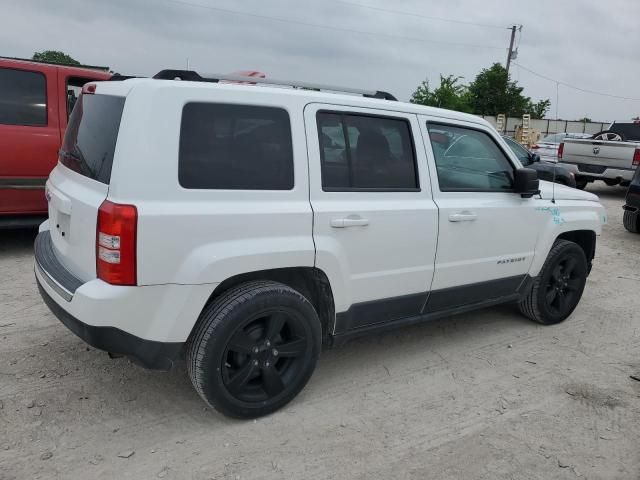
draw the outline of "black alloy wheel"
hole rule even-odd
[[[586,270],[579,268],[579,259],[574,255],[568,254],[561,258],[557,263],[549,275],[546,287],[545,299],[547,306],[551,312],[558,316],[564,316],[574,308],[581,294],[584,283],[584,278],[586,274]]]
[[[251,318],[233,334],[222,357],[221,366],[223,384],[232,396],[243,402],[261,402],[268,401],[278,396],[297,380],[304,368],[304,358],[307,352],[311,350],[311,337],[306,333],[305,322],[295,312],[272,309],[260,313]]]
[[[187,348],[187,366],[193,385],[205,402],[226,415],[238,418],[253,418],[271,413],[285,405],[299,393],[308,381],[315,367],[320,351],[322,336],[320,321],[315,308],[304,295],[289,286],[272,281],[259,280],[240,284],[219,295],[206,306],[189,340]]]
[[[533,284],[530,290],[519,303],[520,311],[530,319],[545,325],[552,325],[563,321],[572,313],[577,306],[584,290],[589,270],[589,265],[584,250],[576,243],[562,239],[555,242],[548,255],[546,261],[537,277],[533,280]]]

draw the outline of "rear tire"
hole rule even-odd
[[[588,181],[586,178],[582,177],[577,177],[575,178],[576,184],[576,188],[582,190],[584,190],[589,182]]]
[[[519,304],[519,308],[522,314],[532,320],[545,325],[559,324],[571,314],[578,304],[584,289],[589,268],[585,254],[581,247],[575,243],[565,240],[557,240],[549,253],[544,265],[527,296]]]
[[[625,210],[623,216],[623,222],[625,229],[632,233],[640,233],[640,216],[638,211],[632,212],[634,211]]]
[[[608,186],[615,186],[619,184],[620,182],[619,180],[611,179],[603,179],[604,183]]]
[[[189,375],[196,390],[206,403],[227,416],[239,418],[254,418],[274,412],[292,400],[306,384],[314,370],[321,347],[321,324],[314,307],[303,295],[286,285],[270,281],[252,281],[235,287],[224,293],[206,306],[190,339],[187,352],[187,366]]]

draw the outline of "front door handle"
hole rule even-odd
[[[450,214],[448,218],[450,222],[454,222],[475,221],[477,218],[477,214],[467,211],[462,211],[464,212],[453,213],[455,214]]]
[[[331,219],[330,223],[331,227],[336,228],[343,228],[359,226],[367,226],[369,223],[368,219],[360,217],[347,217],[345,218]]]

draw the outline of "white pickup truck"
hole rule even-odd
[[[609,186],[619,185],[628,186],[640,161],[640,123],[613,123],[607,131],[602,132],[591,139],[566,139],[560,146],[558,152],[558,159],[561,165],[565,167],[575,175],[577,188],[584,189],[588,183],[598,180],[602,180]]]

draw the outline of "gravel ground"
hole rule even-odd
[[[146,371],[124,359],[112,360],[104,353],[87,347],[52,316],[40,299],[33,277],[32,246],[34,231],[0,232],[0,479],[62,478],[325,479],[329,478],[502,479],[640,479],[640,382],[630,377],[640,375],[640,237],[627,233],[622,226],[623,189],[590,185],[607,207],[610,222],[599,241],[596,261],[581,303],[570,319],[558,326],[542,327],[523,319],[510,307],[493,308],[382,335],[362,339],[324,353],[308,386],[292,403],[276,414],[256,421],[233,421],[207,409],[190,385],[183,364],[169,373]]]

